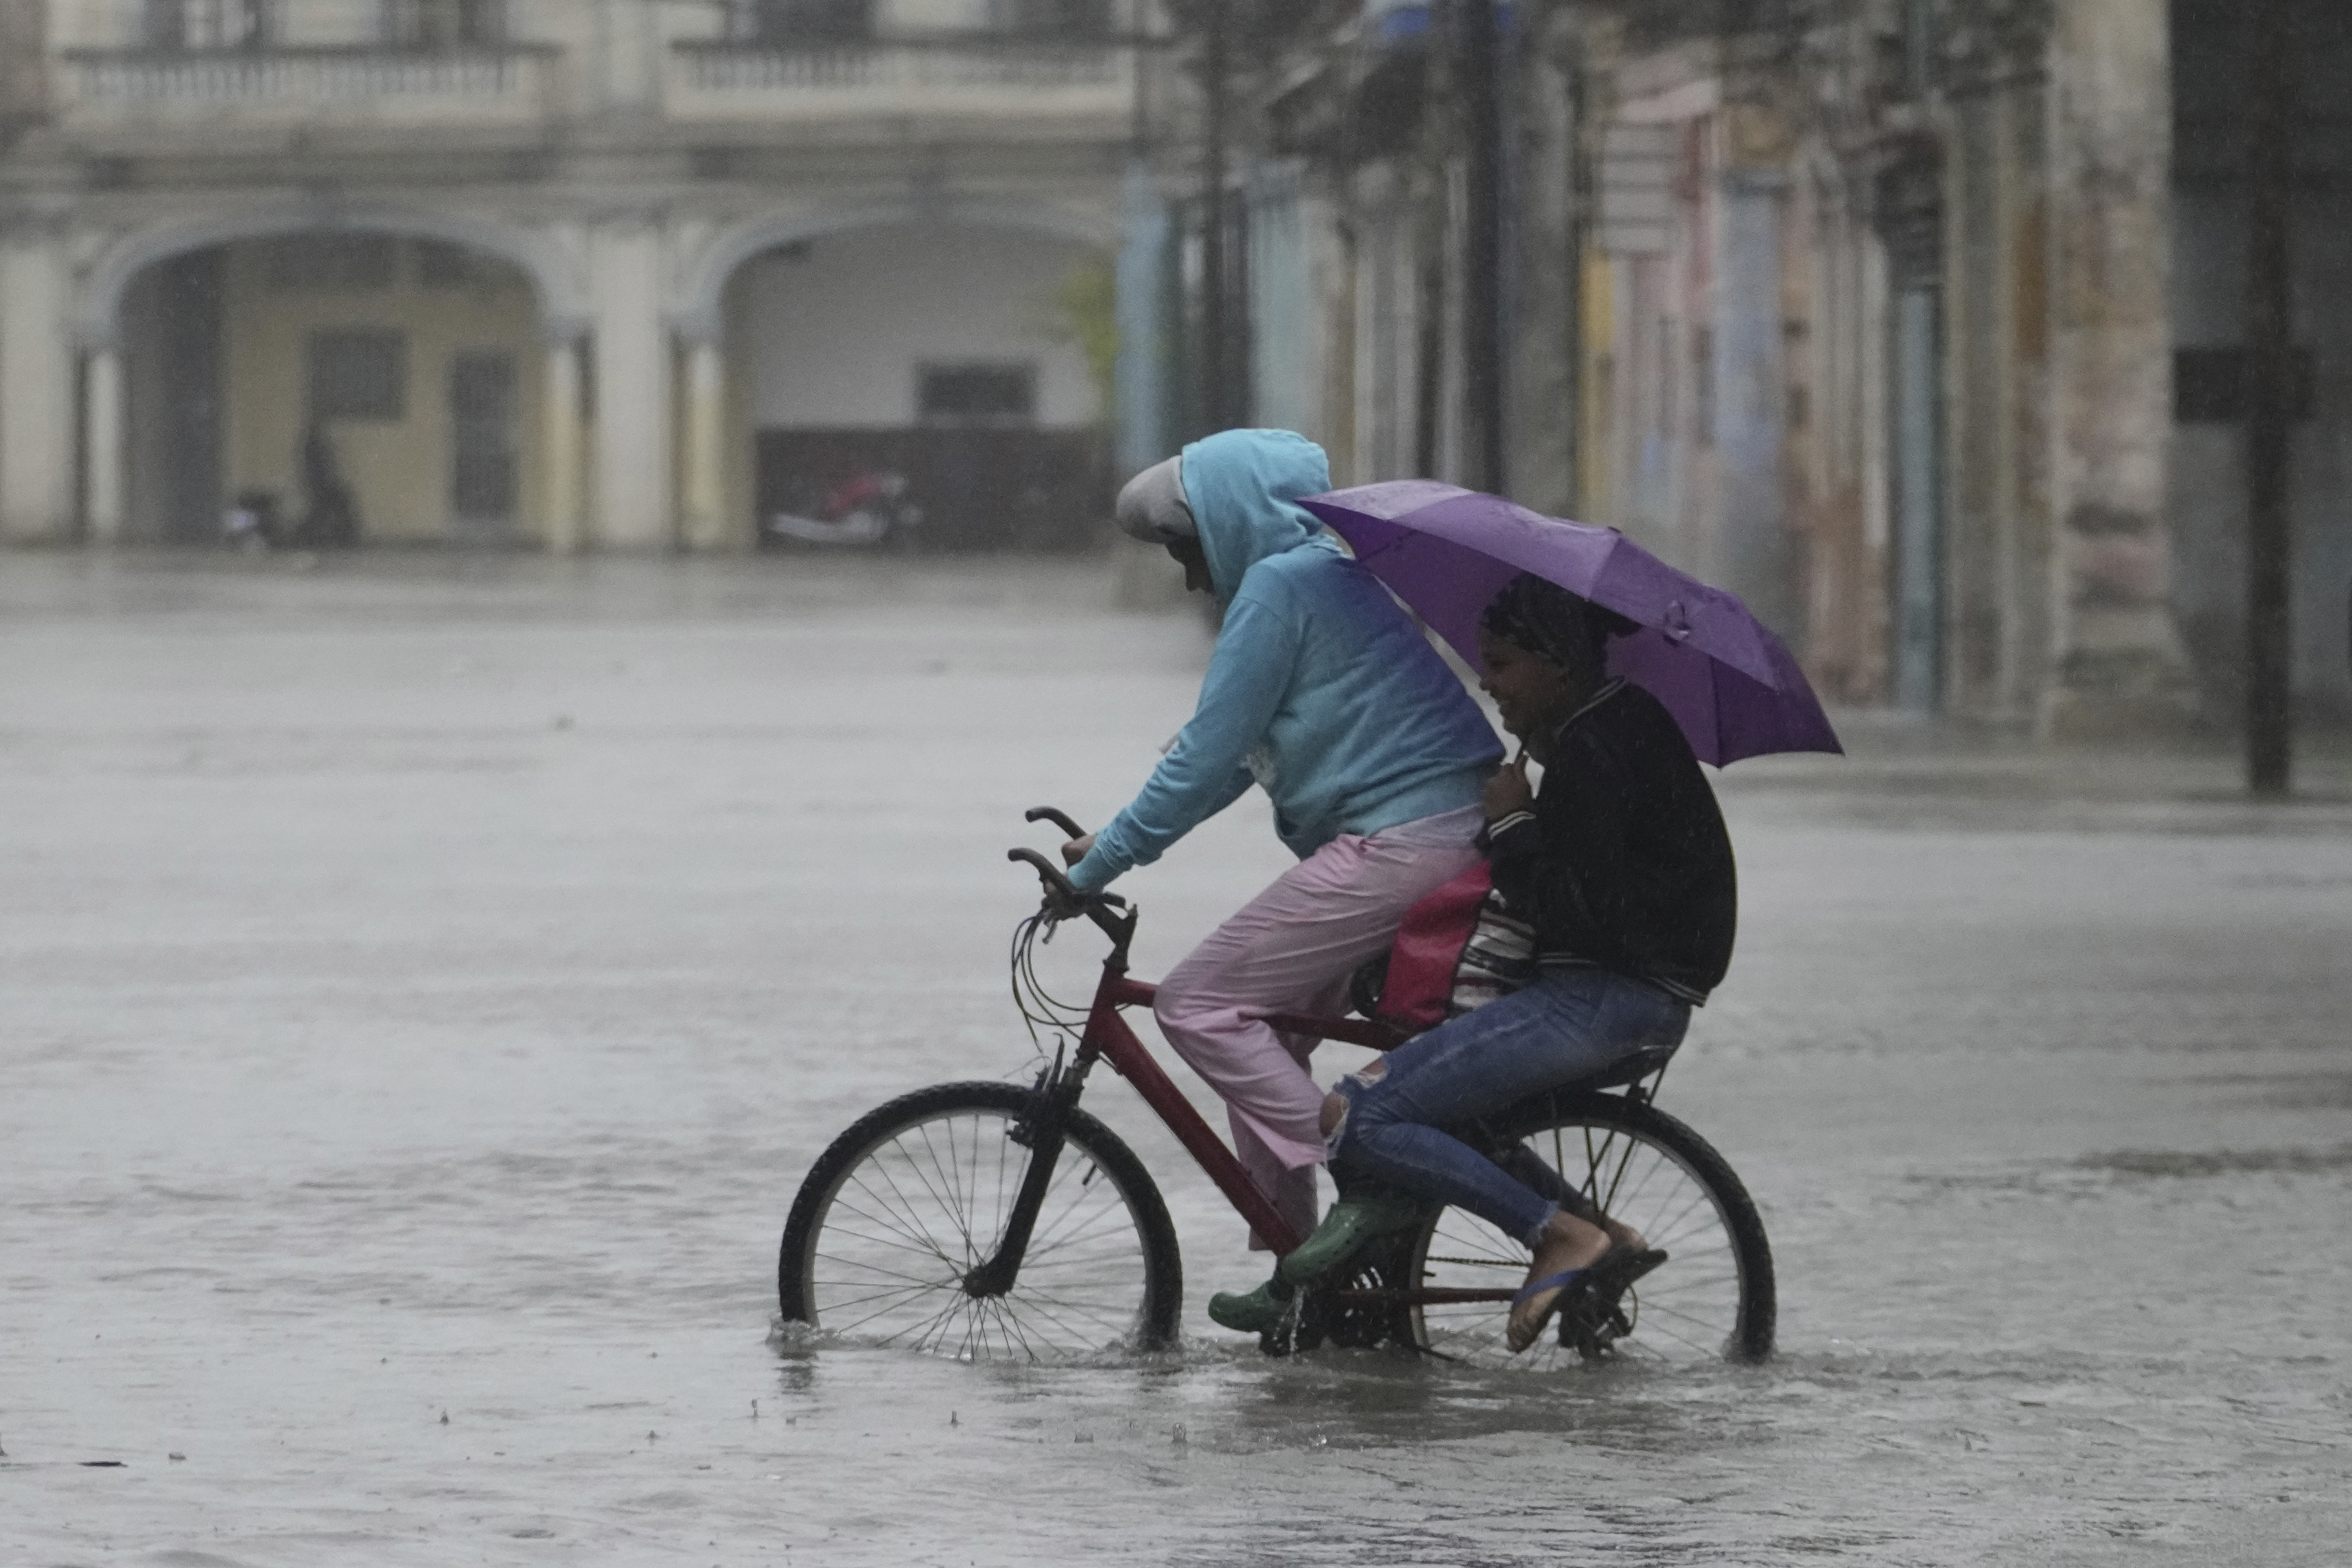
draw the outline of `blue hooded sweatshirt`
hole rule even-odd
[[[1272,798],[1276,833],[1302,860],[1341,834],[1366,834],[1476,804],[1502,750],[1492,729],[1459,681],[1381,585],[1341,549],[1297,500],[1330,489],[1327,458],[1319,447],[1286,430],[1227,430],[1185,447],[1181,477],[1223,618],[1194,714],[1137,797],[1105,827],[1070,876],[1082,889],[1099,889],[1129,868],[1150,864],[1191,829],[1233,803],[1255,782]]]

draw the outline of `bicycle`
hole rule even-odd
[[[1176,1342],[1183,1281],[1178,1240],[1159,1190],[1136,1153],[1078,1103],[1091,1068],[1104,1061],[1132,1085],[1245,1221],[1281,1256],[1301,1241],[1121,1017],[1123,1008],[1150,1005],[1156,989],[1126,973],[1139,913],[1114,894],[1082,894],[1036,849],[1008,852],[1040,876],[1045,901],[1015,929],[1012,958],[1013,994],[1027,1021],[1070,1036],[1029,1088],[995,1080],[940,1084],[888,1101],[840,1133],[807,1173],[790,1212],[779,1256],[781,1317],[852,1342],[907,1346],[971,1360],[1034,1360],[1165,1349]],[[1528,1248],[1460,1209],[1438,1209],[1412,1230],[1378,1239],[1297,1296],[1290,1321],[1264,1340],[1268,1352],[1393,1343],[1447,1361],[1542,1366],[1601,1358],[1762,1360],[1773,1348],[1776,1293],[1769,1246],[1753,1203],[1728,1163],[1694,1131],[1651,1103],[1669,1052],[1630,1058],[1604,1074],[1531,1097],[1463,1134],[1522,1181],[1582,1215],[1622,1219],[1668,1253],[1668,1262],[1610,1301],[1579,1300],[1533,1350],[1513,1358],[1503,1345],[1504,1321],[1528,1262]],[[1031,961],[1039,933],[1082,916],[1110,939],[1095,996],[1084,1014],[1045,994]],[[1387,1050],[1407,1038],[1377,1019],[1259,1014],[1278,1030]],[[1059,810],[1029,810],[1077,838],[1082,830]]]

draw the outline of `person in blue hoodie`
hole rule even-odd
[[[1286,430],[1230,430],[1207,437],[1132,479],[1118,497],[1118,521],[1129,536],[1165,546],[1185,568],[1188,588],[1211,592],[1224,613],[1195,712],[1133,801],[1099,831],[1063,847],[1076,887],[1098,891],[1129,868],[1151,863],[1184,835],[1257,785],[1270,797],[1276,831],[1299,861],[1178,963],[1160,985],[1153,1013],[1169,1043],[1224,1098],[1241,1162],[1300,1236],[1316,1228],[1315,1170],[1326,1154],[1318,1119],[1324,1098],[1307,1070],[1315,1040],[1283,1036],[1250,1015],[1271,1011],[1341,1012],[1352,972],[1386,950],[1408,907],[1477,863],[1483,785],[1503,756],[1496,736],[1466,689],[1390,595],[1297,500],[1331,488],[1322,448]]]

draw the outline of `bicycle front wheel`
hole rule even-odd
[[[995,1256],[1032,1156],[1022,1124],[1034,1107],[1032,1093],[1006,1083],[975,1082],[937,1086],[899,1098],[862,1118],[834,1142],[803,1180],[783,1235],[778,1269],[782,1316],[856,1342],[901,1347],[968,1360],[1048,1360],[1115,1349],[1159,1349],[1174,1340],[1181,1301],[1181,1262],[1175,1233],[1158,1191],[1134,1153],[1097,1120],[1074,1108],[1014,1286],[1002,1294],[967,1291],[971,1270]]]
[[[1515,1177],[1580,1213],[1595,1211],[1633,1227],[1669,1258],[1627,1290],[1613,1313],[1592,1320],[1564,1315],[1535,1345],[1517,1358],[1505,1346],[1506,1290],[1518,1286],[1529,1264],[1528,1248],[1464,1210],[1446,1207],[1412,1237],[1407,1251],[1408,1324],[1419,1346],[1468,1363],[1549,1367],[1609,1352],[1643,1362],[1759,1361],[1772,1351],[1776,1313],[1773,1268],[1763,1226],[1748,1194],[1723,1157],[1684,1123],[1645,1103],[1616,1094],[1537,1096],[1495,1120],[1493,1154]]]

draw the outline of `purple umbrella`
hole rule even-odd
[[[1745,757],[1784,752],[1843,750],[1787,647],[1733,595],[1706,585],[1661,562],[1615,531],[1543,516],[1500,498],[1429,480],[1400,480],[1329,492],[1300,503],[1340,534],[1365,565],[1476,669],[1481,668],[1476,634],[1478,616],[1499,590],[1519,572],[1534,573],[1639,623],[1643,629],[1611,643],[1610,668],[1655,695],[1672,713],[1699,758],[1718,767]]]

